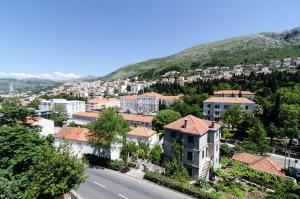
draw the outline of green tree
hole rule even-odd
[[[227,128],[223,128],[222,131],[222,137],[226,138],[225,139],[225,143],[227,140],[228,139],[229,139],[233,137],[235,135]]]
[[[64,122],[68,120],[68,118],[65,107],[64,106],[60,104],[55,104],[52,110],[51,116],[50,114],[50,119],[54,121],[55,125],[60,126],[62,126]]]
[[[160,145],[156,145],[151,149],[149,157],[152,163],[158,165],[159,165],[161,160],[162,150]]]
[[[168,124],[177,120],[181,118],[180,112],[179,114],[178,112],[168,109],[157,112],[157,115],[154,116],[152,124],[154,129],[157,131],[163,130],[163,127]]]
[[[112,144],[117,143],[122,141],[122,136],[123,138],[125,137],[125,133],[128,129],[129,128],[127,123],[123,118],[122,116],[118,115],[115,109],[113,108],[109,108],[104,110],[101,116],[94,122],[90,125],[90,143],[98,150],[99,156],[100,154],[100,150],[102,149],[110,151]]]
[[[283,182],[278,184],[275,190],[275,192],[270,192],[268,196],[267,195],[267,199],[284,199],[282,198],[289,199],[300,199],[300,185],[295,184],[295,183],[290,180],[286,180]]]
[[[293,138],[299,138],[300,136],[300,105],[291,105],[283,104],[280,111],[280,119],[282,124],[283,130],[284,135],[286,136],[290,139],[290,143],[291,143]]]
[[[37,98],[29,102],[27,106],[28,108],[39,109],[40,101],[41,100]]]

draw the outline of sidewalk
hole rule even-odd
[[[140,179],[143,179],[145,173],[141,170],[133,168],[130,168],[130,171],[126,173],[125,174],[132,177]]]

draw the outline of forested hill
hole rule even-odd
[[[279,33],[259,33],[237,37],[229,39],[198,45],[184,50],[176,54],[165,57],[152,59],[142,62],[125,66],[106,76],[102,79],[114,79],[125,78],[140,75],[147,77],[151,77],[162,74],[167,71],[174,70],[180,71],[188,69],[192,67],[227,66],[232,66],[238,64],[250,64],[259,62],[261,63],[269,61],[271,59],[281,59],[287,57],[300,57],[300,27]]]

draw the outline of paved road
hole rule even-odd
[[[84,199],[191,199],[191,198],[177,192],[170,190],[147,181],[134,178],[111,170],[105,169],[98,169],[88,168],[89,177],[86,182],[82,184],[76,192]]]

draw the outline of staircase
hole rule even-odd
[[[203,166],[200,174],[200,178],[207,179],[208,179],[208,175],[210,167],[210,160],[206,160]]]

